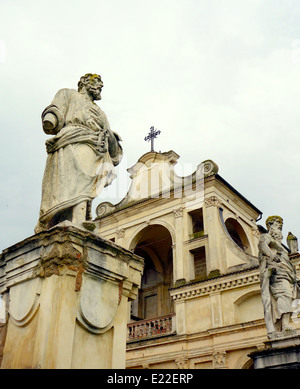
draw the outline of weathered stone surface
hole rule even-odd
[[[295,336],[293,337],[282,337],[276,340],[272,340],[265,342],[265,349],[254,352],[249,355],[253,360],[254,364],[254,369],[300,369],[300,336]]]
[[[292,255],[293,254],[298,252],[298,240],[296,236],[295,236],[290,232],[289,231],[287,238],[287,244]]]
[[[127,320],[127,301],[135,298],[140,284],[143,267],[143,259],[124,249],[84,229],[79,229],[66,222],[53,228],[35,235],[5,250],[2,255],[0,279],[1,293],[9,296],[7,331],[3,353],[2,368],[125,368],[125,360]],[[1,330],[2,338],[5,330]]]
[[[277,216],[270,216],[266,222],[268,232],[261,235],[258,247],[259,247],[260,276],[261,282],[261,291],[264,308],[264,313],[268,336],[270,339],[293,334],[295,332],[294,328],[290,326],[290,319],[294,310],[292,306],[293,300],[299,296],[299,287],[295,268],[289,258],[287,249],[282,244],[282,229],[283,221],[281,217]]]
[[[90,212],[91,202],[101,191],[105,186],[109,185],[116,176],[114,166],[118,165],[122,156],[122,149],[119,143],[120,139],[119,135],[111,130],[106,115],[93,101],[101,99],[101,92],[103,85],[100,75],[95,74],[87,74],[80,79],[78,86],[78,91],[71,89],[62,89],[57,92],[51,104],[42,112],[42,120],[44,132],[55,136],[46,141],[46,146],[48,155],[44,175],[42,190],[42,198],[38,225],[36,227],[35,232],[47,229],[64,220],[69,220],[80,225],[91,218]],[[92,228],[92,224],[87,224],[87,228]]]
[[[5,342],[7,330],[7,323],[5,322],[0,322],[0,367],[2,362],[3,356],[3,350]]]

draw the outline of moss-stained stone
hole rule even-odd
[[[96,224],[92,222],[87,222],[89,221],[85,222],[82,223],[83,227],[92,232],[95,230],[96,226]]]
[[[209,279],[214,278],[221,276],[220,270],[218,269],[214,269],[216,270],[212,270],[209,274],[207,278]]]
[[[278,220],[282,225],[283,223],[283,221],[282,217],[281,217],[277,215],[272,215],[274,216],[270,216],[266,219],[266,223],[267,229],[269,225],[273,224],[274,220]]]
[[[175,285],[174,283],[174,288],[176,288],[186,285],[187,283],[185,278],[180,279],[176,280]]]

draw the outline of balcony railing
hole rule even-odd
[[[129,323],[128,326],[127,341],[137,340],[141,340],[154,337],[175,333],[175,314],[171,314],[155,318],[142,320],[140,321]]]

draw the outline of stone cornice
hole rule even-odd
[[[232,273],[209,280],[202,281],[200,282],[187,285],[176,288],[170,290],[170,294],[173,300],[185,300],[195,298],[201,296],[232,289],[255,284],[259,285],[260,279],[259,272],[259,268],[258,267],[236,273]]]
[[[220,337],[225,334],[242,331],[256,329],[261,328],[265,329],[265,323],[264,319],[259,319],[255,320],[242,323],[237,323],[229,325],[213,328],[207,330],[189,334],[177,335],[179,334],[170,334],[163,336],[159,338],[149,339],[142,340],[134,342],[127,342],[127,350],[140,350],[152,347],[156,347],[158,343],[163,346],[183,342],[188,342],[193,343],[197,341],[206,341],[216,336]],[[230,340],[231,348],[238,348],[238,346],[234,347],[232,339]],[[265,333],[263,336],[263,342],[268,338]],[[247,337],[248,343],[252,342],[251,338]],[[241,340],[237,339],[236,342],[238,345]],[[227,343],[221,343],[220,345],[224,346]],[[245,343],[245,339],[242,340]]]
[[[69,222],[63,222],[50,229],[31,236],[20,242],[4,250],[0,259],[5,260],[12,258],[15,252],[17,253],[19,248],[21,247],[23,252],[30,251],[36,242],[42,241],[45,242],[43,246],[53,243],[64,243],[70,240],[75,243],[79,239],[89,245],[97,244],[98,247],[105,247],[113,256],[116,251],[130,257],[138,262],[143,262],[143,260],[138,256],[109,240],[105,239],[98,235],[82,228],[79,228]]]
[[[174,301],[182,300],[183,301],[188,299],[197,298],[197,297],[232,289],[239,288],[243,286],[255,285],[256,283],[259,287],[260,281],[259,266],[248,269],[242,270],[241,271],[223,275],[216,278],[196,282],[170,289],[170,295]],[[299,255],[294,255],[291,259],[296,269],[298,276],[300,276],[300,264]]]
[[[127,352],[143,352],[143,350],[160,345],[161,347],[173,345],[174,352],[163,353],[156,355],[145,355],[142,360],[142,364],[151,364],[175,360],[182,357],[183,354],[185,358],[191,359],[199,357],[206,356],[213,358],[213,352],[219,352],[223,350],[239,350],[242,346],[251,349],[257,349],[267,338],[264,332],[259,336],[255,331],[255,337],[248,331],[262,329],[266,328],[263,318],[258,320],[221,327],[193,334],[175,335],[158,339],[145,341],[134,344],[127,344]],[[216,346],[213,343],[213,339],[232,332],[241,332],[241,336],[234,340],[229,337],[224,338],[222,342],[218,341]],[[126,367],[134,367],[140,365],[142,358],[131,358],[126,361]],[[201,348],[192,346],[197,342],[201,342]],[[203,347],[202,341],[206,341],[206,346]],[[181,346],[176,348],[176,343]],[[189,343],[189,349],[185,349]],[[181,353],[183,349],[184,354]]]
[[[45,278],[54,275],[60,276],[65,274],[74,275],[76,279],[75,290],[80,290],[82,282],[82,275],[84,274],[122,285],[122,293],[131,299],[136,295],[139,284],[139,276],[143,272],[144,260],[140,257],[108,240],[102,238],[90,232],[66,223],[32,236],[4,250],[1,257],[0,266],[0,293],[3,293],[12,286],[30,279],[38,277]]]

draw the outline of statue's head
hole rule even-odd
[[[86,91],[90,96],[93,100],[100,100],[101,98],[101,92],[103,85],[103,83],[100,75],[89,73],[88,73],[81,77],[79,82],[78,83],[78,91],[81,92],[82,90],[86,90]]]
[[[279,216],[275,215],[273,216],[269,216],[266,220],[266,226],[269,233],[272,237],[278,240],[280,240],[284,237],[282,235],[283,219]]]
[[[272,227],[275,228],[282,230],[283,223],[283,219],[279,216],[275,215],[276,216],[269,216],[266,220],[266,226],[268,230]]]

